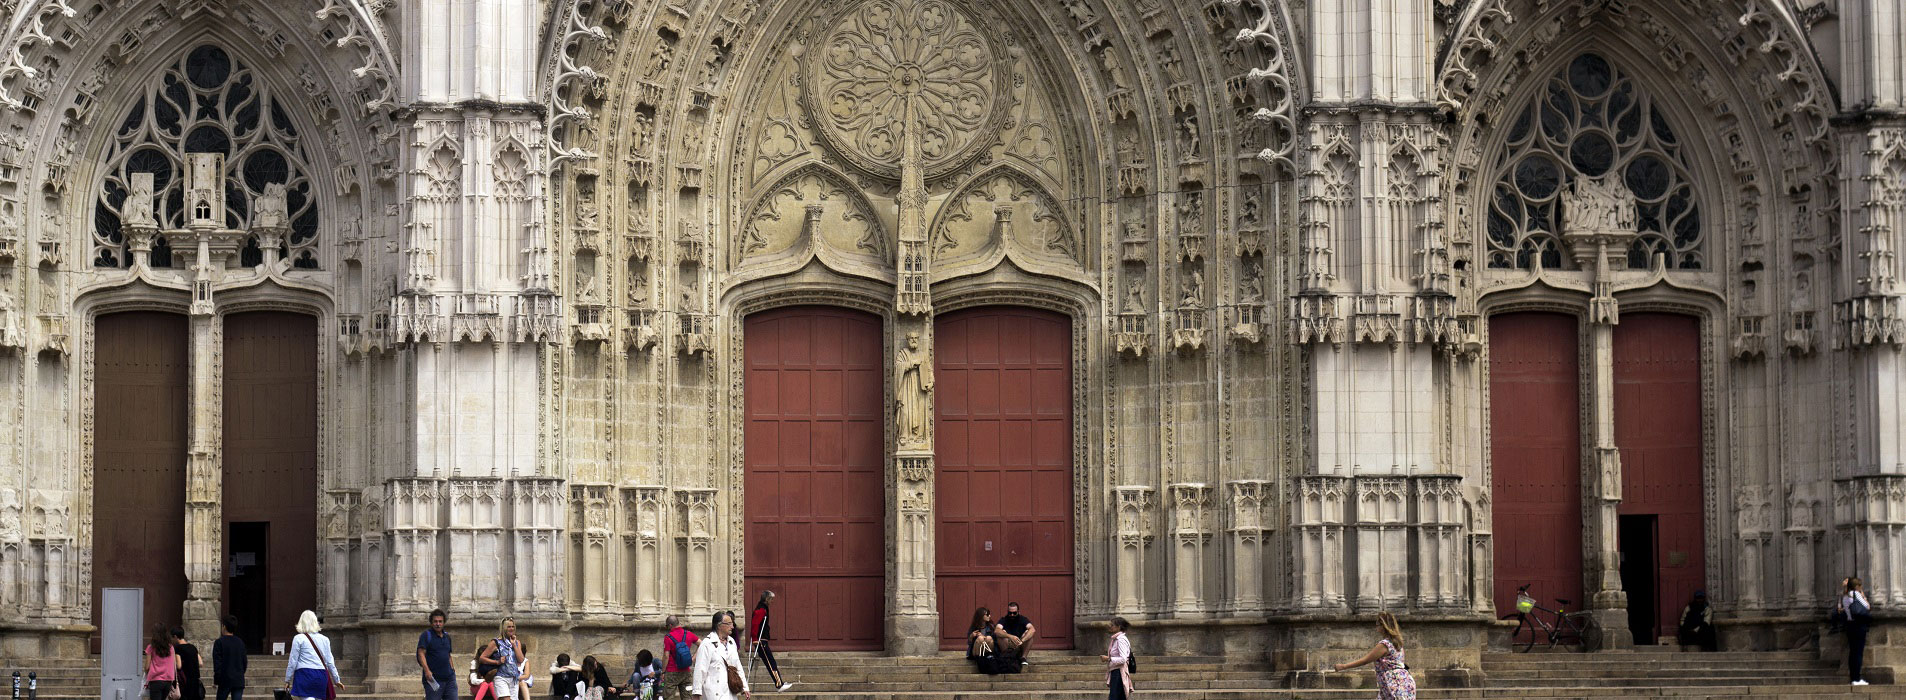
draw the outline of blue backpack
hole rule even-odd
[[[678,669],[685,670],[692,669],[693,665],[692,652],[687,643],[685,636],[678,636],[671,634],[669,638],[669,651],[674,666]]]

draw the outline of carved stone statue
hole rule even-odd
[[[150,173],[131,173],[131,192],[125,201],[123,220],[130,225],[156,226],[157,222],[154,215],[153,204],[154,175]]]
[[[1121,313],[1136,314],[1145,314],[1144,279],[1139,275],[1134,275],[1127,283],[1124,306]]]
[[[286,197],[286,185],[282,183],[266,183],[262,193],[253,201],[253,212],[251,224],[253,228],[280,228],[288,225],[288,217]]]
[[[900,433],[902,444],[921,445],[926,442],[926,428],[931,397],[934,386],[933,371],[929,364],[929,354],[921,348],[919,332],[908,332],[906,345],[899,353],[897,358],[898,376],[896,395],[896,428]]]
[[[1240,301],[1249,304],[1257,304],[1263,302],[1263,285],[1262,281],[1263,271],[1262,263],[1253,263],[1240,285]]]
[[[1572,183],[1562,196],[1566,228],[1565,233],[1572,234],[1603,233],[1631,233],[1637,231],[1636,198],[1617,175],[1603,178],[1581,178]]]
[[[1181,286],[1181,308],[1199,308],[1203,306],[1204,300],[1204,277],[1201,270],[1194,269],[1184,280]]]

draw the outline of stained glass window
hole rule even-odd
[[[1639,235],[1629,250],[1630,267],[1646,267],[1659,254],[1671,268],[1698,269],[1703,268],[1703,223],[1682,144],[1649,95],[1607,59],[1595,53],[1582,53],[1548,79],[1542,91],[1508,121],[1505,145],[1494,164],[1493,190],[1486,212],[1489,268],[1530,268],[1539,260],[1542,267],[1554,269],[1568,266],[1561,236],[1565,226],[1559,194],[1578,178],[1620,177],[1636,198]]]
[[[153,212],[162,229],[181,228],[185,221],[183,184],[186,153],[215,152],[225,154],[226,227],[245,230],[253,201],[270,184],[286,184],[286,209],[290,229],[281,252],[299,268],[316,268],[319,215],[306,152],[284,106],[251,68],[216,45],[205,44],[191,49],[153,79],[139,99],[127,110],[105,158],[105,173],[94,213],[93,260],[96,267],[125,267],[131,264],[120,220],[134,173],[154,173]],[[152,259],[154,266],[169,266],[171,255],[156,244]]]

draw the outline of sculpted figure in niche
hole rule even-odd
[[[1179,147],[1181,156],[1188,158],[1198,155],[1200,149],[1199,126],[1196,116],[1188,113],[1179,123]]]
[[[899,375],[896,403],[896,427],[900,430],[903,444],[922,445],[926,441],[925,428],[928,418],[930,397],[934,387],[932,368],[926,364],[929,360],[928,354],[921,346],[919,332],[908,332],[906,346],[900,350],[898,360]]]
[[[126,201],[124,212],[124,220],[131,224],[157,225],[152,202],[153,198],[154,178],[153,173],[132,173],[131,178],[131,192]]]
[[[1144,283],[1142,275],[1134,275],[1127,284],[1123,313],[1134,314],[1145,314]]]
[[[1203,306],[1203,295],[1204,277],[1201,270],[1193,270],[1185,279],[1181,286],[1181,308],[1198,308]]]
[[[1262,303],[1263,297],[1262,281],[1263,269],[1261,261],[1251,265],[1241,285],[1240,300],[1245,303],[1250,304]]]
[[[251,224],[255,228],[265,228],[282,227],[287,225],[286,185],[282,183],[267,183],[263,191],[254,202],[254,210]]]

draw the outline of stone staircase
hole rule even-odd
[[[1529,654],[1491,653],[1484,655],[1485,685],[1479,688],[1421,688],[1422,700],[1501,698],[1577,699],[1676,698],[1839,700],[1906,698],[1906,690],[1893,686],[1849,687],[1835,663],[1820,660],[1811,652],[1719,652],[1636,651],[1583,654],[1537,652]],[[788,652],[780,655],[784,672],[797,684],[784,694],[771,690],[764,670],[757,667],[750,679],[762,700],[976,700],[1035,697],[1039,700],[1088,700],[1106,697],[1098,657],[1066,652],[1035,653],[1033,665],[1018,674],[982,676],[956,653],[927,657],[891,657],[862,653]],[[1373,674],[1366,670],[1337,674],[1298,673],[1300,688],[1288,687],[1288,673],[1272,670],[1267,664],[1210,657],[1141,657],[1137,683],[1144,696],[1177,700],[1364,700],[1375,696]],[[97,657],[77,659],[0,660],[0,678],[16,670],[37,672],[42,700],[90,700],[98,697]],[[342,700],[415,700],[421,695],[407,684],[398,692],[373,693],[364,679],[363,663],[346,660],[339,666],[347,683]],[[284,657],[254,656],[248,665],[248,698],[266,700],[282,680]],[[549,697],[542,674],[530,700]]]

